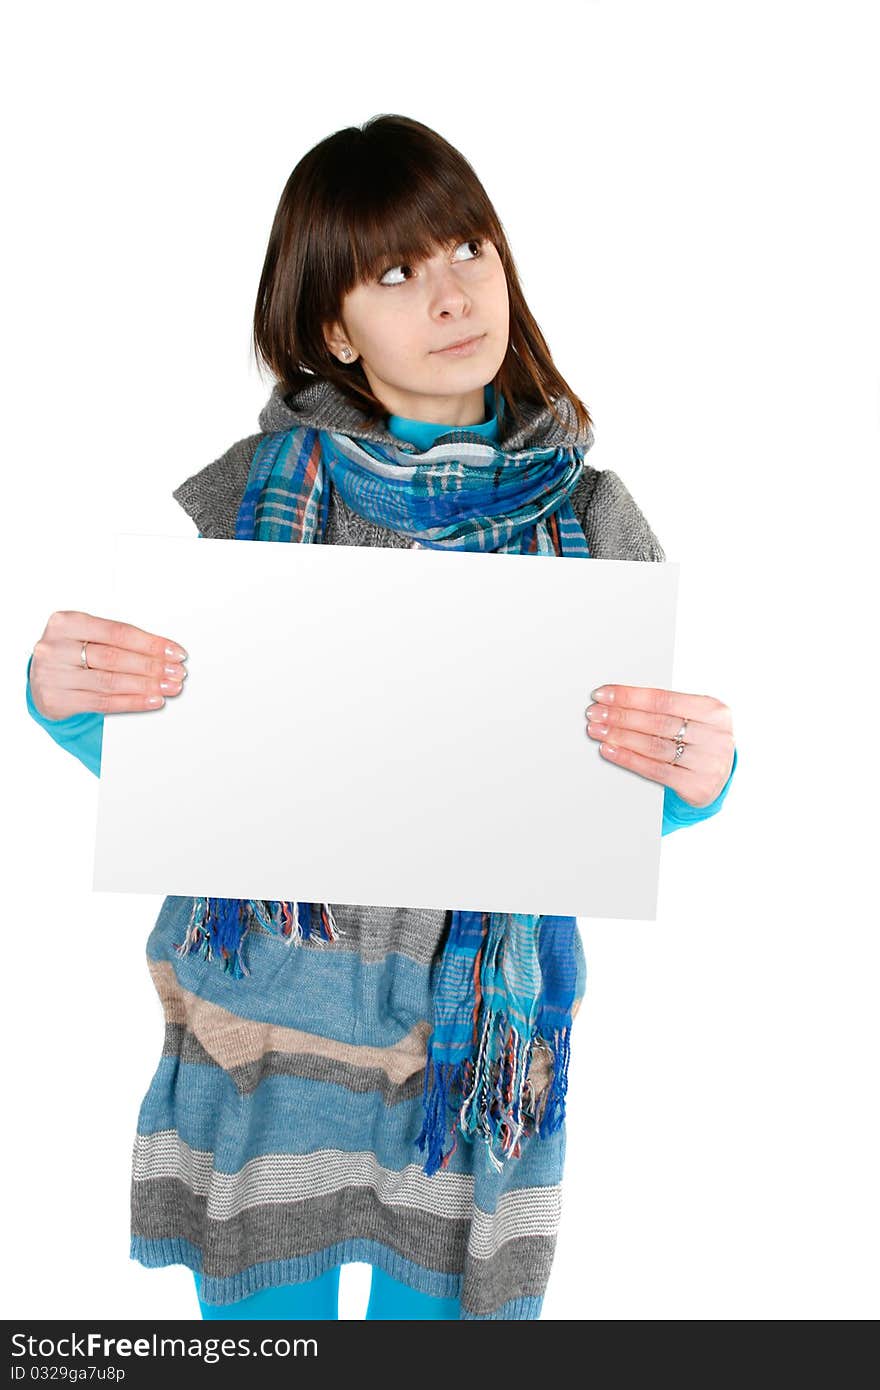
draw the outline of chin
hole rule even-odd
[[[434,375],[435,380],[448,380],[454,378],[456,391],[481,388],[489,382],[493,380],[500,366],[500,361],[496,361],[495,356],[484,348],[466,357],[442,356],[431,359],[437,363]]]

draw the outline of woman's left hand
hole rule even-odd
[[[730,709],[714,697],[644,687],[608,684],[591,692],[596,702],[587,708],[587,734],[600,742],[600,751],[607,760],[670,787],[695,809],[707,806],[720,794],[732,770],[734,742]],[[680,757],[673,763],[678,742],[684,744]]]

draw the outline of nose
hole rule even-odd
[[[452,266],[443,262],[438,266],[432,267],[429,273],[429,305],[431,313],[435,315],[459,315],[467,310],[470,304],[470,300]]]

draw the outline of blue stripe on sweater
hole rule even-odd
[[[194,952],[179,957],[173,946],[184,940],[193,898],[172,896],[166,897],[147,943],[147,956],[156,961],[170,961],[180,986],[242,1018],[315,1032],[355,1045],[388,1046],[405,1036],[419,1020],[432,1020],[431,963],[420,963],[404,953],[388,952],[381,961],[366,962],[358,951],[344,948],[289,944],[267,933],[249,933],[244,940],[243,956],[251,975],[237,980]],[[586,969],[579,931],[573,938],[577,963],[575,999],[584,996]],[[355,1033],[351,1019],[338,1019],[336,1001],[358,997],[362,1003]]]

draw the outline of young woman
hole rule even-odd
[[[131,1256],[149,1267],[180,1263],[193,1270],[203,1317],[335,1318],[339,1267],[354,1260],[374,1266],[369,1318],[538,1319],[549,1277],[558,1227],[565,1142],[564,1102],[571,1022],[583,997],[586,970],[576,919],[357,905],[168,897],[148,942],[147,958],[167,1024],[162,1058],[140,1109],[133,1160]],[[257,297],[253,342],[276,379],[258,429],[179,486],[173,494],[206,537],[663,561],[662,548],[619,477],[584,464],[593,437],[589,412],[561,377],[525,300],[501,223],[468,161],[437,134],[411,119],[386,115],[329,136],[295,166],[277,208]],[[186,651],[169,638],[88,613],[54,612],[28,663],[30,713],[99,775],[104,717],[158,706],[184,688]],[[612,763],[664,785],[664,834],[712,815],[723,803],[736,763],[730,711],[713,696],[615,685],[611,671],[587,710],[586,733]],[[467,698],[467,671],[450,672],[449,699]],[[417,798],[432,770],[422,768],[399,792]],[[320,674],[303,672],[320,699]]]

